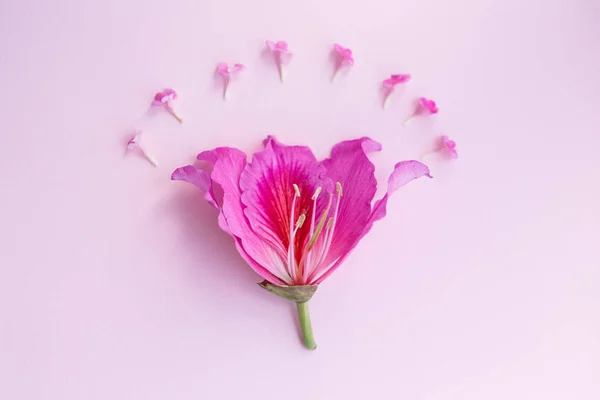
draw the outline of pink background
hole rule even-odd
[[[4,0],[0,6],[0,188],[0,399],[444,399],[600,399],[600,211],[600,45],[600,2],[592,0],[407,0],[403,1],[147,0]],[[304,351],[297,336],[293,306],[257,288],[258,277],[239,258],[229,237],[216,228],[216,213],[193,187],[168,180],[173,168],[191,162],[198,151],[227,144],[253,152],[268,132],[285,142],[308,144],[321,157],[339,140],[367,134],[384,144],[384,151],[373,158],[381,183],[398,159],[417,158],[431,146],[434,137],[443,132],[457,139],[461,160],[428,159],[436,179],[416,181],[398,192],[390,203],[388,217],[376,225],[341,269],[323,284],[310,304],[318,350]],[[297,56],[289,68],[288,81],[281,86],[274,67],[260,55],[265,39],[286,39]],[[218,61],[244,62],[249,68],[231,87],[231,102],[223,103],[211,77]],[[395,96],[387,113],[379,107],[378,85],[389,73],[410,72],[415,77],[402,96]],[[355,50],[357,64],[333,86],[328,51],[335,40]],[[181,92],[176,106],[185,120],[182,126],[164,112],[147,113],[152,94],[168,85]],[[442,112],[434,118],[401,128],[411,99],[420,94],[436,99]],[[156,169],[137,156],[123,158],[123,138],[136,127],[145,129],[144,143],[162,164]]]

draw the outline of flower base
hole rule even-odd
[[[308,307],[308,301],[312,298],[319,285],[286,286],[281,286],[275,285],[265,280],[259,284],[260,287],[280,297],[296,303],[300,325],[302,332],[303,340],[305,347],[313,351],[317,347],[313,336]]]

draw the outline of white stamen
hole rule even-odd
[[[340,202],[343,192],[341,182],[336,182],[336,190],[339,196],[336,196],[334,216],[327,219],[334,195],[330,193],[329,203],[321,216],[317,225],[315,227],[316,217],[316,201],[322,189],[321,187],[317,187],[312,197],[313,203],[313,211],[311,217],[311,223],[308,243],[304,249],[304,253],[298,265],[303,281],[309,281],[311,277],[319,273],[318,269],[320,264],[324,261],[331,247],[333,236],[335,231],[337,215],[339,211]],[[322,233],[324,236],[321,242],[317,243],[317,240]],[[322,231],[325,227],[325,232]]]
[[[289,234],[288,257],[288,267],[292,280],[296,280],[297,275],[296,274],[295,261],[294,248],[294,244],[295,234],[298,228],[292,229],[294,222],[294,213],[296,205],[296,201],[300,196],[300,192],[298,186],[295,184],[293,184],[295,195],[292,200],[290,212],[289,224],[290,230]]]
[[[328,250],[327,248],[327,244],[329,241],[332,234],[331,228],[333,224],[333,219],[331,216],[327,223],[325,230],[325,235],[323,239],[323,243],[319,250],[316,259],[315,257],[316,262],[313,271],[314,274],[316,268],[324,261],[326,254]]]
[[[312,238],[315,228],[316,215],[317,209],[317,202],[316,200],[320,193],[322,187],[318,187],[315,192],[312,198],[313,201],[313,205],[311,219],[309,230],[309,238]],[[303,262],[301,259],[302,269],[302,276],[304,282],[311,264],[312,252],[308,251],[303,255]]]
[[[321,263],[324,262],[326,257],[330,250],[336,226],[336,223],[340,205],[341,195],[341,184],[338,183],[336,184],[338,191],[339,195],[336,200],[334,215],[333,217],[330,217],[327,223],[324,244],[321,250],[313,268],[310,276],[309,274],[308,280],[314,279],[314,275],[316,274],[316,270]]]
[[[323,188],[319,186],[315,191],[315,192],[312,197],[312,200],[316,200],[318,197],[322,189]]]

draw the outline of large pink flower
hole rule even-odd
[[[418,161],[404,161],[397,163],[388,181],[387,193],[372,205],[377,183],[374,174],[374,166],[367,157],[368,153],[381,150],[380,144],[366,137],[339,143],[333,147],[330,158],[319,162],[308,147],[283,145],[272,137],[267,137],[264,149],[253,155],[252,161],[248,163],[246,154],[238,149],[223,147],[200,153],[197,158],[214,165],[211,174],[190,165],[174,170],[172,179],[193,183],[205,191],[205,198],[219,210],[219,226],[232,236],[242,257],[265,280],[260,286],[274,293],[296,302],[307,347],[314,348],[306,304],[320,283],[336,270],[376,221],[384,217],[388,200],[392,193],[405,184],[419,177],[430,176],[428,167]],[[215,184],[222,188],[223,198],[217,198],[213,189]]]

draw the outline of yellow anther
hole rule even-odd
[[[330,217],[327,223],[326,228],[326,229],[330,229],[332,227],[334,219],[333,217]]]
[[[336,189],[340,197],[341,197],[343,192],[342,191],[342,186],[340,182],[336,182]]]
[[[318,197],[322,189],[323,188],[319,186],[315,191],[315,192],[312,197],[312,200],[316,200]]]
[[[294,190],[295,190],[295,194],[298,198],[299,197],[301,196],[299,188],[297,184],[293,184]]]
[[[296,223],[296,229],[301,228],[306,219],[306,214],[301,214],[298,219]]]

